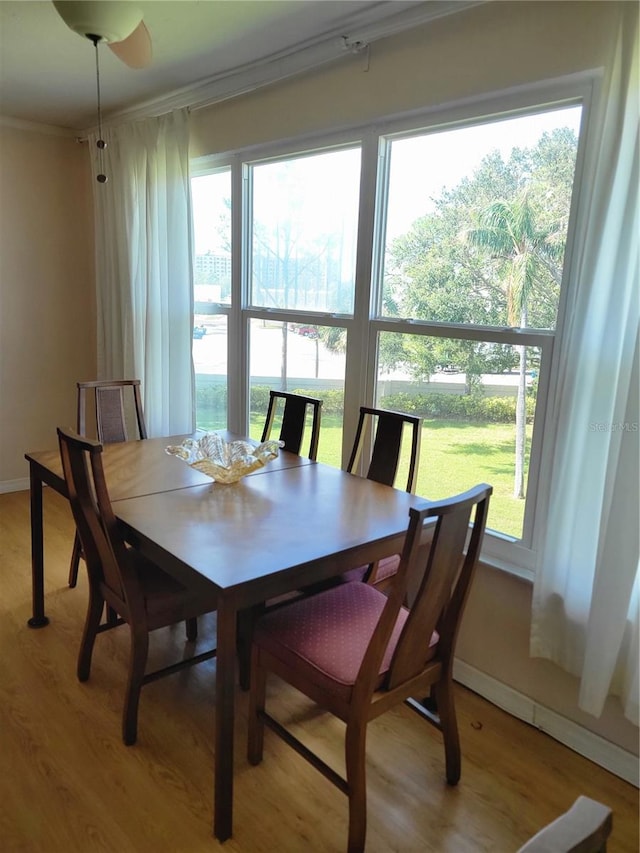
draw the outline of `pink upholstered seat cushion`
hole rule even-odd
[[[396,554],[379,560],[377,571],[375,576],[374,583],[379,582],[393,576],[397,571],[400,561],[400,555]]]
[[[390,577],[396,573],[400,562],[400,555],[393,555],[379,560],[375,578],[374,584]],[[339,581],[342,583],[349,583],[355,581],[363,581],[370,565],[367,564],[347,571],[340,576]]]
[[[256,625],[254,642],[294,669],[304,669],[320,687],[341,696],[348,697],[357,676],[363,656],[387,599],[385,595],[370,585],[359,583],[346,583],[298,601],[266,615]],[[408,615],[408,610],[401,608],[380,668],[378,687],[382,683],[387,672],[399,637]],[[430,642],[429,657],[434,655],[438,638],[435,632]]]

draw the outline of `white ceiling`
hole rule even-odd
[[[122,64],[108,48],[100,46],[101,87],[103,115],[131,115],[162,103],[166,108],[209,102],[236,94],[343,55],[354,42],[369,41],[476,3],[459,0],[253,0],[137,0],[153,42],[153,60],[149,68],[135,71]],[[93,126],[97,117],[94,45],[68,29],[49,0],[0,0],[0,113],[1,117],[79,130]]]

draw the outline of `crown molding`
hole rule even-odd
[[[0,127],[8,127],[53,136],[57,136],[71,138],[78,138],[79,132],[72,129],[59,126],[49,125],[38,122],[20,119],[13,117],[0,114]]]
[[[429,0],[395,14],[378,22],[356,26],[351,34],[345,37],[347,47],[358,50],[374,41],[385,38],[432,21],[439,18],[462,12],[469,8],[480,5],[484,5],[492,0]]]
[[[244,65],[158,97],[106,116],[105,124],[115,124],[161,114],[185,107],[196,110],[233,98],[319,67],[327,63],[358,54],[371,43],[446,16],[459,13],[471,7],[486,4],[490,0],[429,0],[392,13],[382,20],[366,22],[361,19],[351,33],[334,32],[258,61]],[[83,133],[90,132],[88,127]]]

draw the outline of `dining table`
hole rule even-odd
[[[211,478],[196,469],[184,464],[176,465],[175,458],[164,452],[167,447],[180,445],[188,438],[198,439],[200,433],[103,444],[103,461],[110,497],[113,503],[121,499],[211,483]],[[29,465],[32,578],[32,615],[28,621],[29,628],[45,627],[49,622],[44,607],[43,486],[48,486],[66,498],[67,492],[59,449],[25,453],[25,457]],[[302,465],[310,461],[294,454],[282,452],[271,462],[272,468]],[[226,430],[218,430],[219,434],[228,442],[239,437]]]
[[[106,445],[103,451],[105,476],[114,509],[126,540],[175,578],[217,594],[217,608],[213,834],[221,842],[232,836],[233,814],[233,743],[237,657],[237,620],[240,613],[267,600],[335,577],[354,567],[401,551],[408,524],[409,508],[425,501],[407,493],[285,451],[266,465],[232,485],[216,483],[175,456],[165,454],[166,445],[181,443],[185,435]],[[30,469],[33,603],[30,627],[42,627],[48,623],[44,607],[44,566],[42,513],[43,483],[66,497],[66,490],[58,451],[25,453]]]

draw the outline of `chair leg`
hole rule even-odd
[[[122,728],[122,734],[125,745],[131,745],[135,743],[137,736],[137,722],[139,699],[146,667],[148,652],[149,638],[147,629],[130,626],[131,641],[130,656],[130,663],[123,715]]]
[[[429,712],[434,715],[438,716],[438,708],[435,687],[435,685],[432,685],[429,695],[419,700],[420,704]]]
[[[79,537],[77,531],[75,534],[71,560],[68,579],[68,585],[72,588],[76,586],[78,576],[79,562],[82,555],[82,551]]]
[[[450,677],[443,679],[435,685],[435,695],[439,718],[443,737],[445,753],[446,777],[448,785],[456,785],[460,779],[461,771],[461,754],[455,707],[452,681]]]
[[[81,683],[89,679],[92,655],[96,636],[100,625],[104,602],[101,595],[90,585],[90,594],[89,601],[83,634],[80,647],[77,666],[77,676]]]
[[[359,720],[347,724],[345,743],[346,775],[348,788],[349,814],[348,853],[363,853],[365,846],[367,816],[366,811],[366,772],[365,768],[366,750],[366,723]]]
[[[198,634],[198,625],[197,618],[193,617],[186,620],[186,634],[188,642],[195,642],[197,638]]]
[[[260,654],[258,649],[254,647],[252,653],[251,660],[250,691],[248,717],[249,726],[248,731],[248,742],[247,753],[248,761],[253,765],[259,764],[263,756],[264,734],[264,723],[259,714],[265,710],[266,684],[266,670],[260,663]]]

